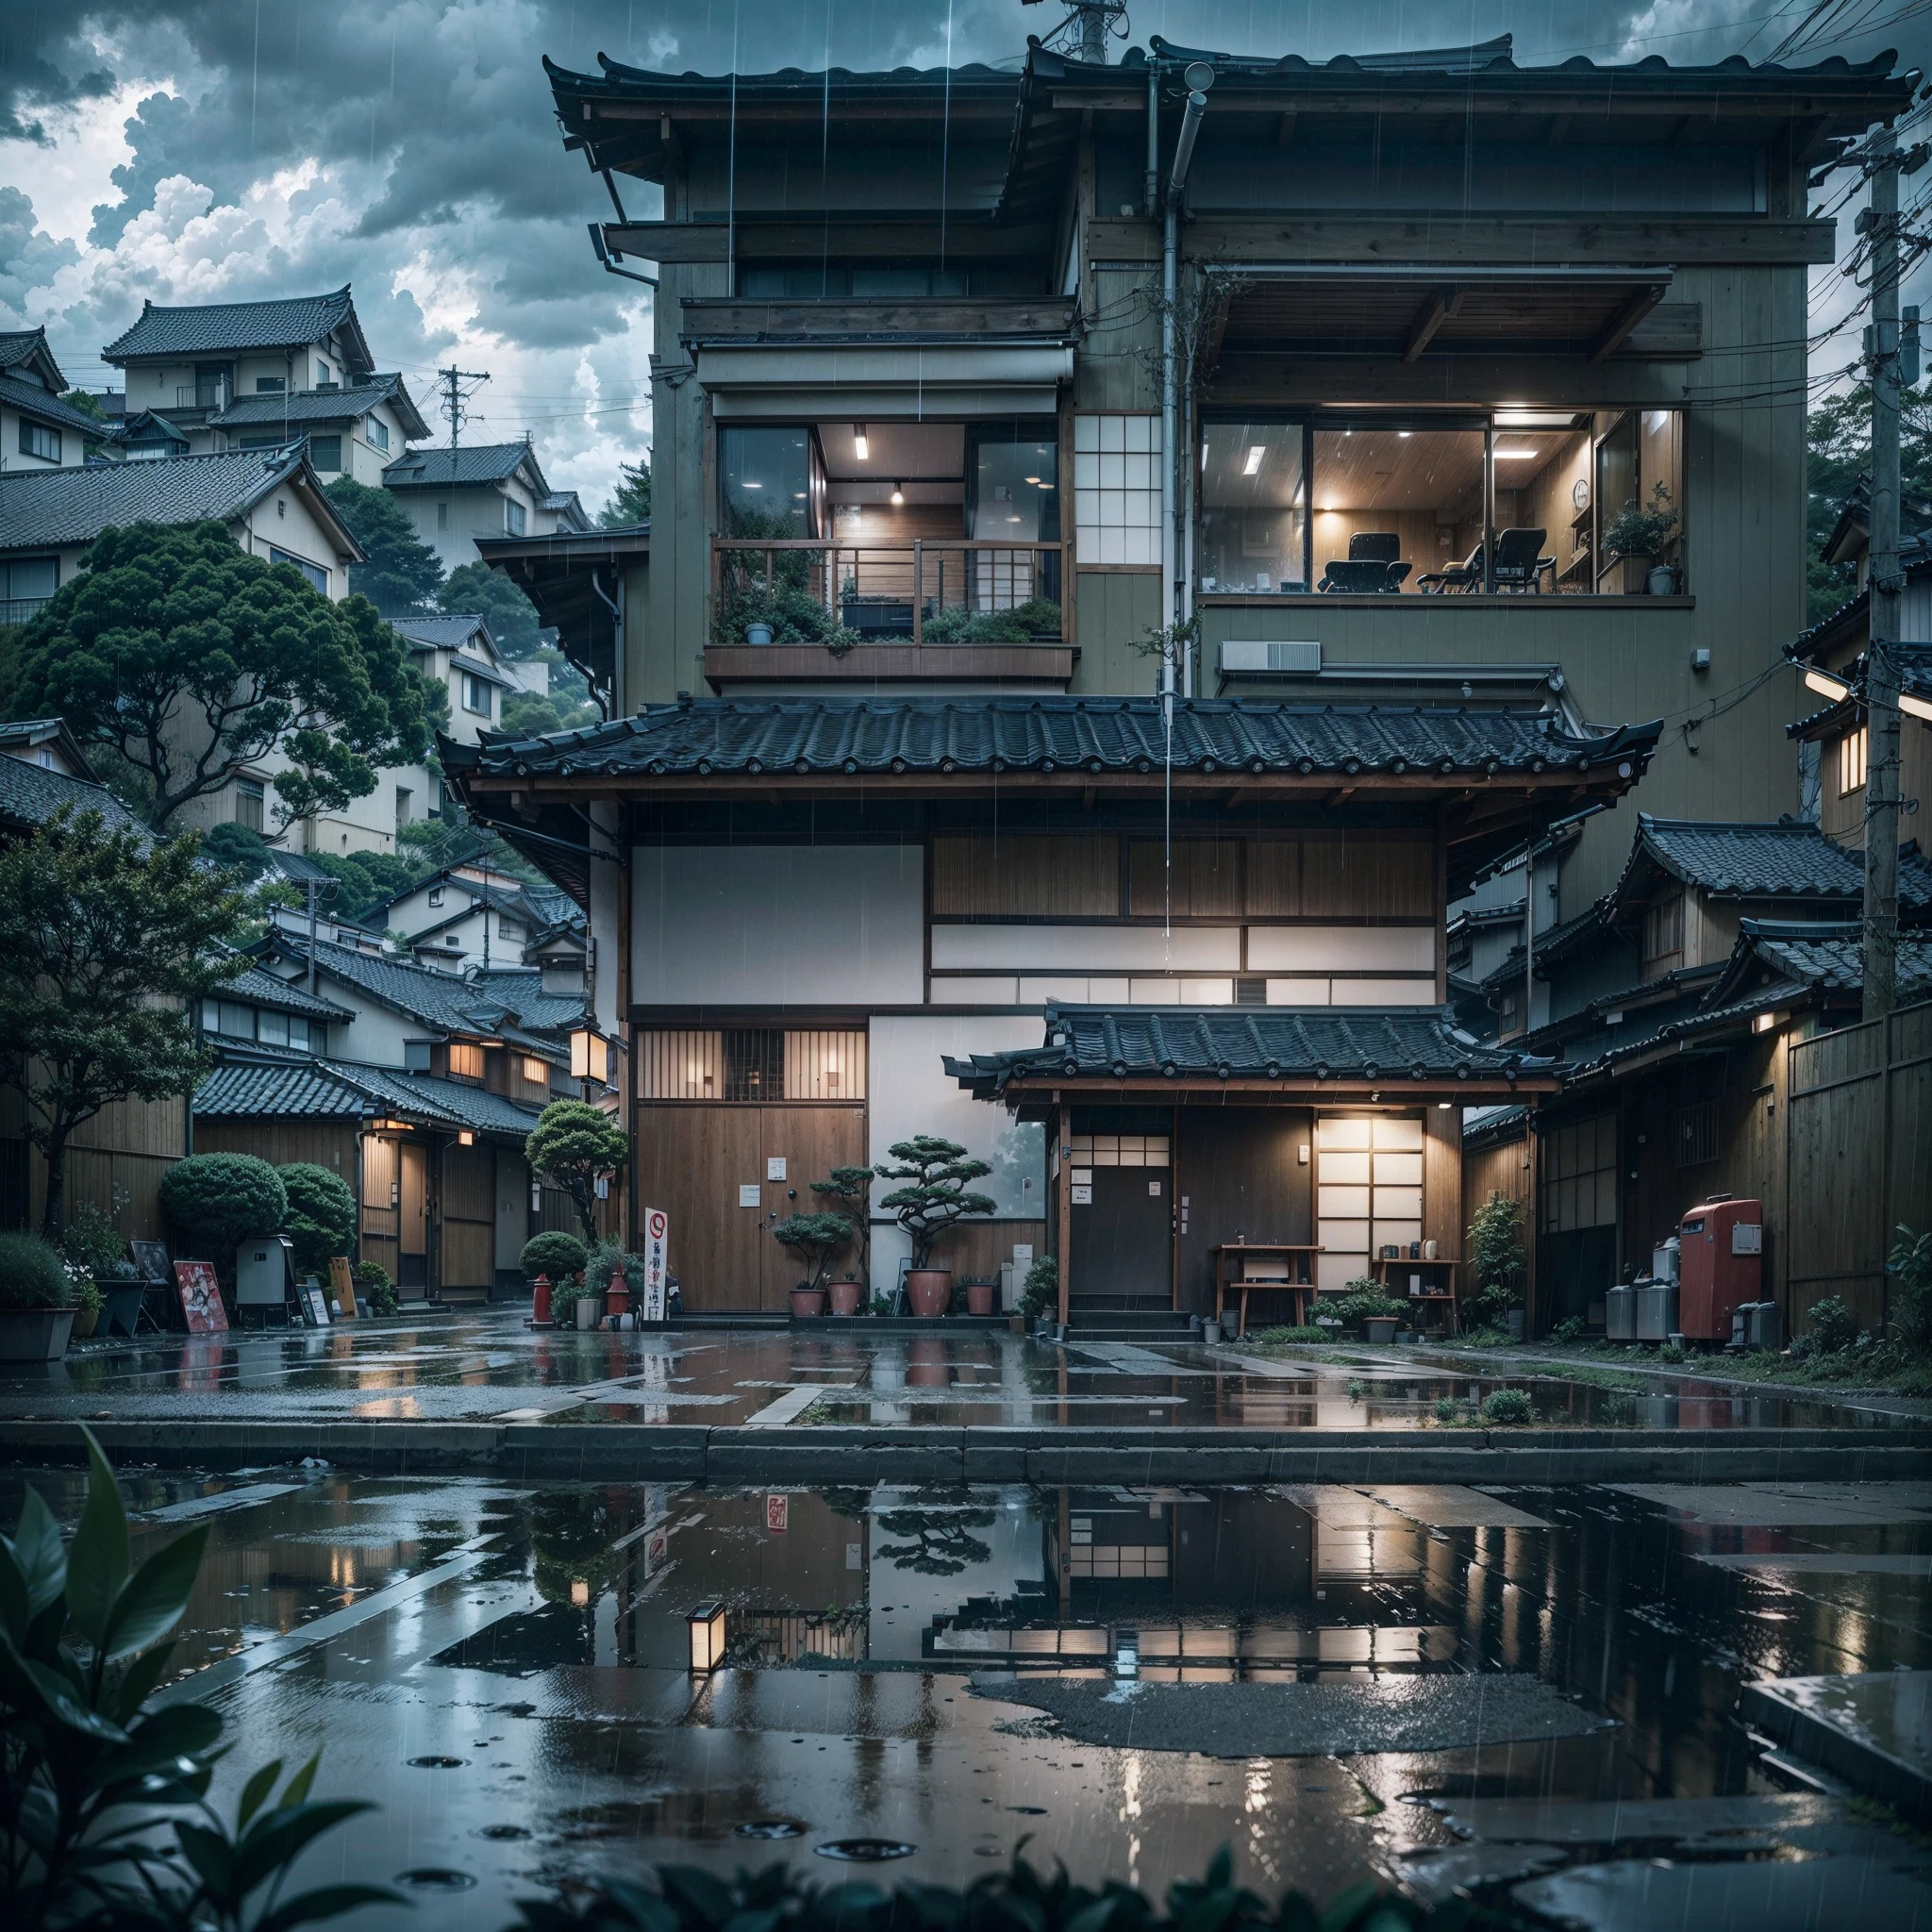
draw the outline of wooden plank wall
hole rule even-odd
[[[1009,1260],[1015,1244],[1032,1244],[1037,1257],[1047,1252],[1045,1221],[971,1220],[958,1223],[934,1244],[933,1266],[952,1270],[956,1284],[972,1279],[998,1279],[1001,1265]]]
[[[1932,1224],[1932,1001],[1790,1046],[1786,1140],[1789,1199],[1787,1316],[1801,1332],[1806,1311],[1828,1293],[1843,1297],[1865,1326],[1876,1326],[1886,1316],[1888,1297],[1884,1262],[1901,1223],[1920,1232]]]
[[[186,1154],[187,1099],[172,1097],[155,1102],[128,1101],[113,1104],[76,1129],[68,1145],[65,1197],[70,1208],[85,1201],[116,1217],[120,1230],[131,1238],[162,1239],[165,1231],[158,1198],[159,1183],[169,1165]],[[46,1206],[46,1164],[37,1150],[25,1148],[26,1177],[25,1225],[38,1229]],[[22,1140],[22,1103],[16,1091],[7,1090],[0,1096],[0,1137]]]
[[[1178,1112],[1173,1188],[1176,1208],[1184,1195],[1189,1203],[1187,1233],[1177,1236],[1177,1310],[1211,1315],[1214,1305],[1214,1247],[1244,1236],[1250,1242],[1313,1242],[1313,1161],[1300,1163],[1298,1148],[1312,1145],[1313,1111],[1306,1107],[1186,1107]]]
[[[494,1211],[495,1149],[490,1146],[448,1143],[441,1150],[441,1200],[440,1288],[491,1289],[494,1278]]]
[[[790,1213],[816,1208],[808,1184],[837,1166],[867,1163],[865,1108],[840,1105],[638,1104],[634,1142],[640,1202],[670,1216],[669,1267],[679,1278],[685,1308],[691,1311],[741,1310],[781,1311],[800,1271],[794,1257],[771,1238],[771,1227]],[[760,1187],[761,1204],[757,1209],[738,1206],[740,1186],[755,1183]],[[788,1179],[766,1182],[767,1159],[781,1156],[787,1160]]]

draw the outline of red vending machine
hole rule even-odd
[[[1756,1200],[1718,1197],[1689,1209],[1680,1223],[1679,1331],[1688,1338],[1729,1343],[1733,1311],[1738,1306],[1761,1300],[1763,1240],[1761,1203]]]

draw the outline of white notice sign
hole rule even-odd
[[[761,1207],[761,1186],[757,1183],[740,1184],[738,1191],[738,1201],[741,1208],[758,1208]]]
[[[786,1157],[767,1157],[765,1179],[770,1182],[784,1182],[788,1177]]]
[[[1071,1205],[1091,1205],[1092,1201],[1092,1189],[1091,1185],[1073,1185],[1071,1189]]]
[[[644,1275],[641,1315],[644,1321],[662,1322],[665,1318],[668,1218],[662,1210],[647,1208],[644,1213]]]

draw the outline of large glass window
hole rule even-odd
[[[1670,409],[1573,411],[1519,407],[1461,415],[1318,417],[1299,422],[1209,421],[1202,427],[1198,585],[1202,593],[1452,594],[1656,594],[1683,591],[1683,414]]]
[[[1215,423],[1205,427],[1202,440],[1201,527],[1198,572],[1202,591],[1270,592],[1305,590],[1305,528],[1304,430],[1300,424]]]
[[[803,540],[818,534],[812,437],[809,426],[732,426],[720,429],[720,453],[724,532],[729,538]]]

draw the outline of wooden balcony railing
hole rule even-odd
[[[918,540],[902,545],[815,540],[714,539],[712,548],[713,638],[719,643],[744,644],[753,625],[769,624],[777,642],[824,642],[835,649],[860,642],[908,641],[916,645],[992,642],[1059,641],[1063,546],[1057,542],[986,542],[969,540]]]

